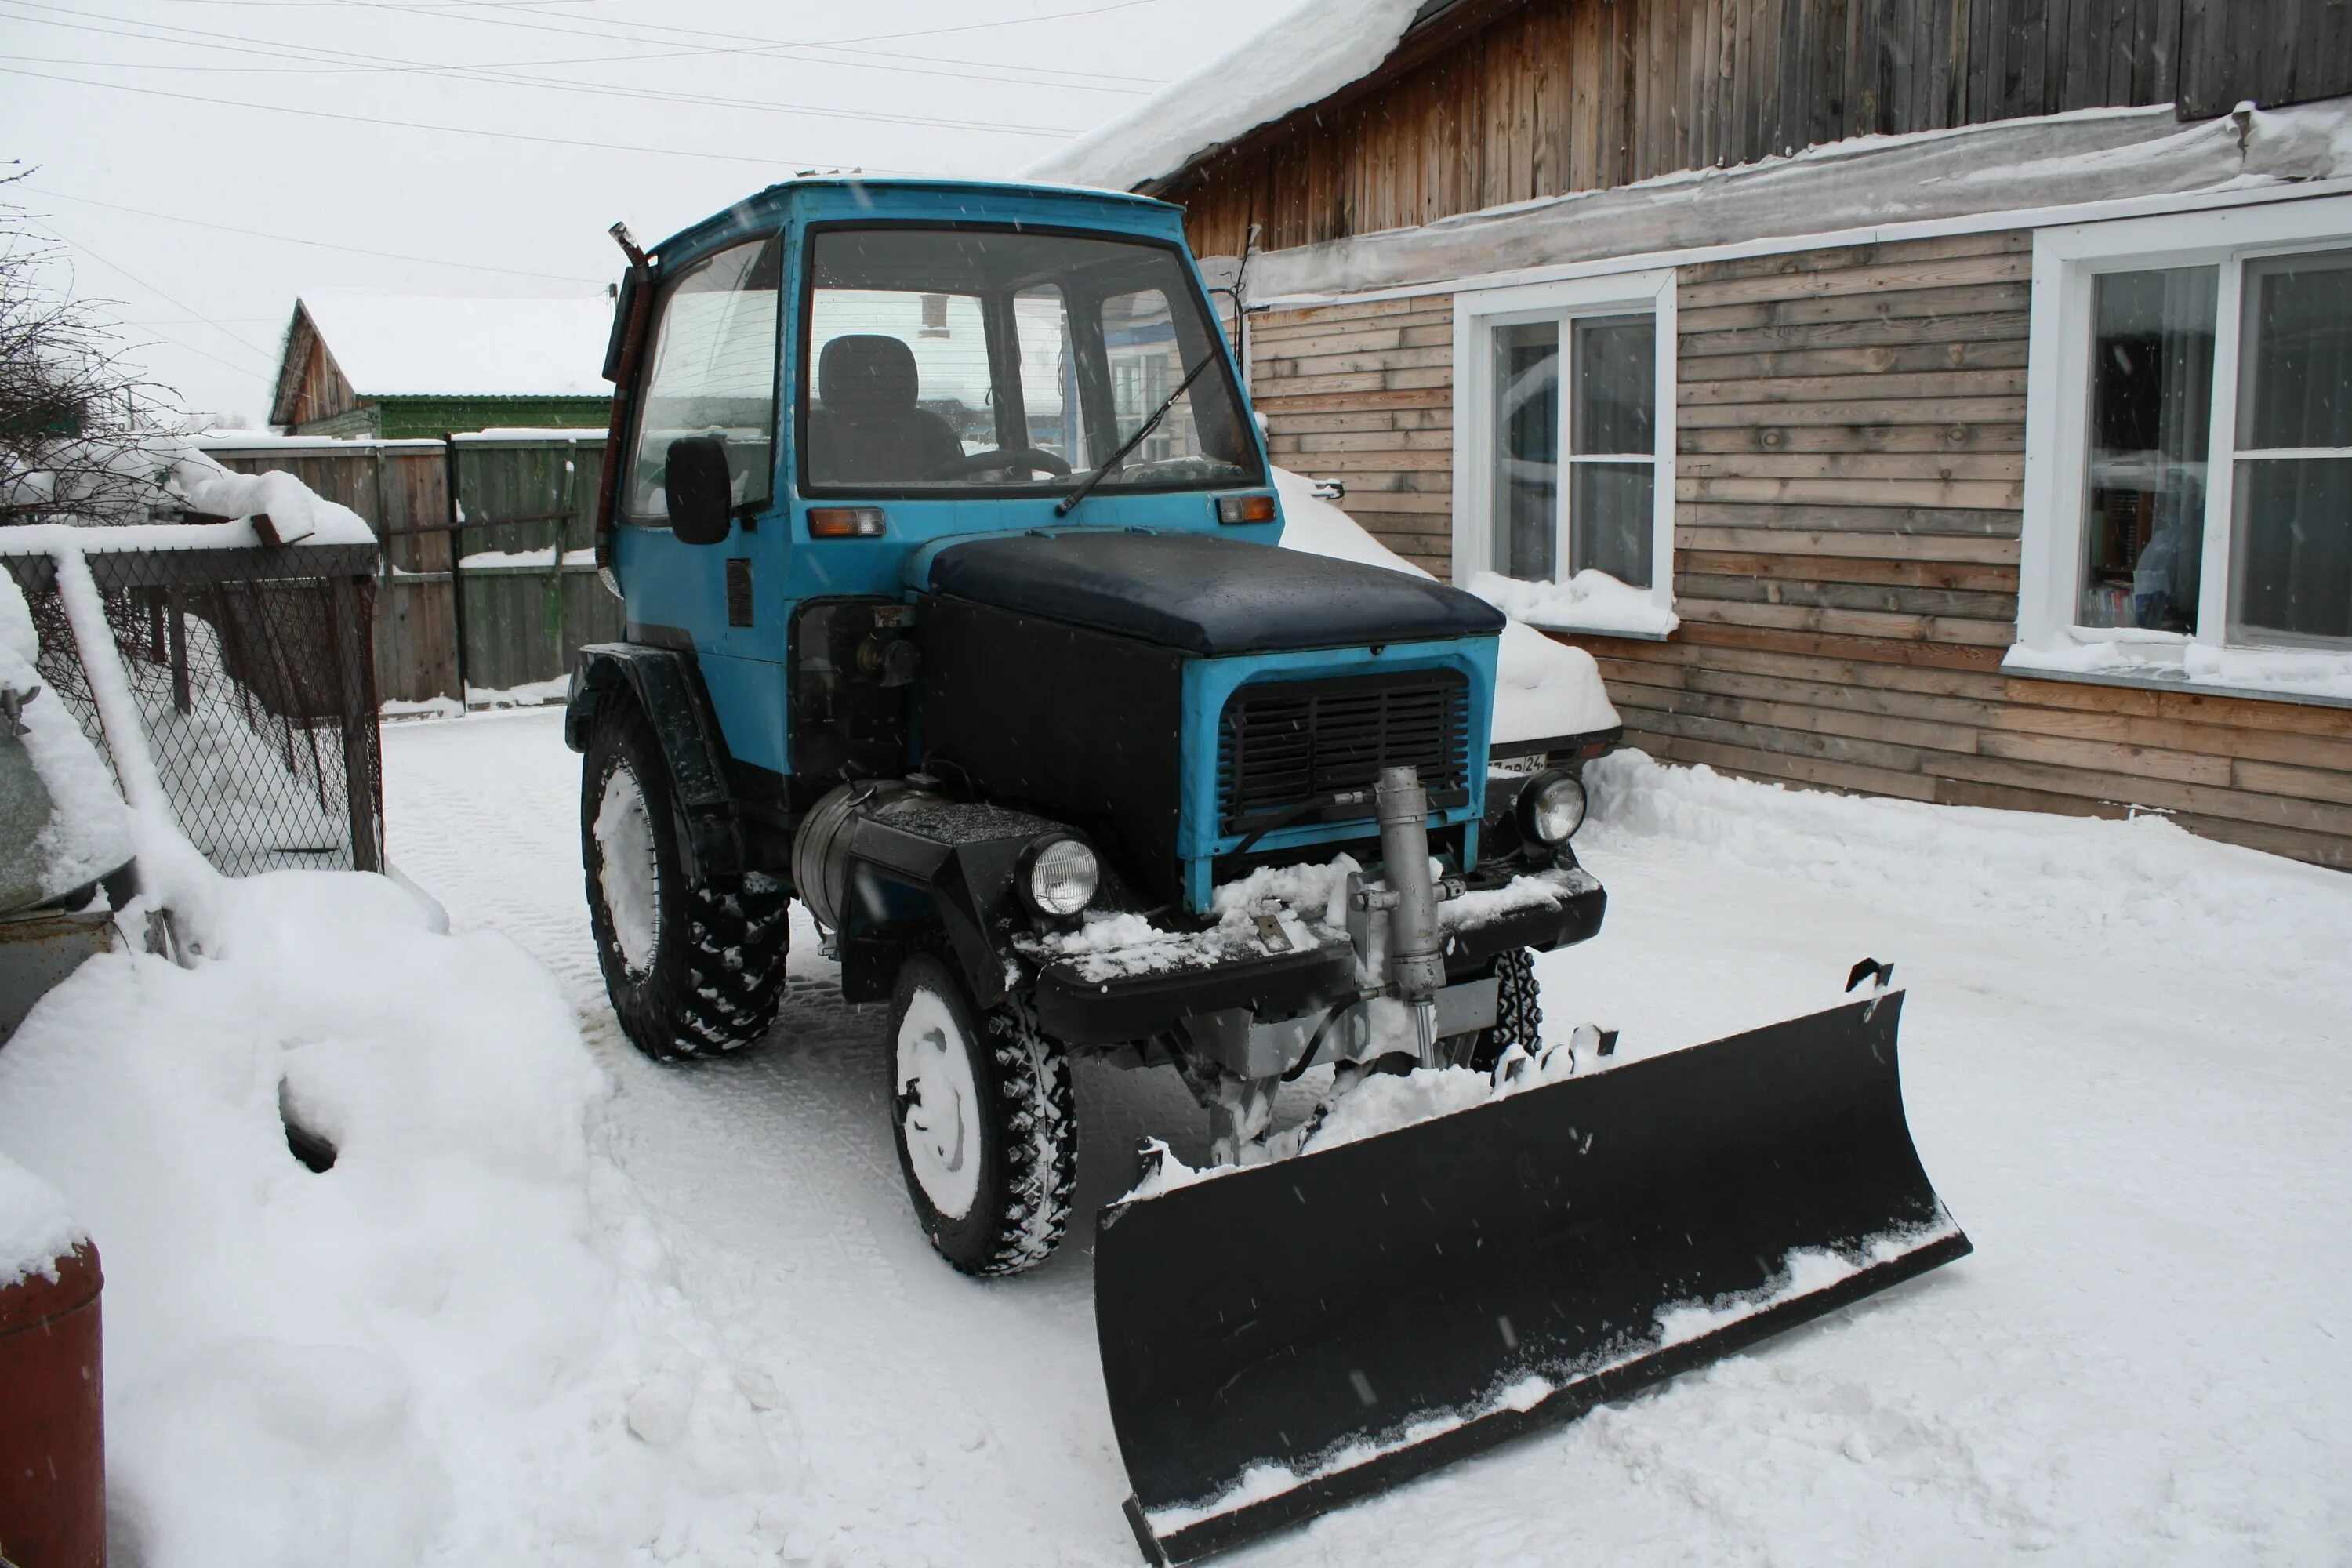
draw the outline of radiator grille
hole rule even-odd
[[[1406,675],[1273,682],[1245,687],[1229,698],[1220,726],[1218,784],[1222,833],[1247,832],[1269,816],[1309,799],[1342,790],[1370,789],[1381,766],[1412,765],[1428,789],[1461,788],[1466,784],[1469,732],[1466,680],[1456,671],[1423,671]]]

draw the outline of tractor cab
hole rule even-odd
[[[780,184],[664,243],[632,274],[606,373],[624,383],[615,425],[613,521],[599,555],[628,602],[631,625],[694,647],[730,737],[766,730],[771,739],[744,760],[780,773],[794,772],[782,722],[789,635],[799,607],[822,596],[900,594],[904,568],[924,545],[961,536],[1073,528],[1217,533],[1272,544],[1280,532],[1262,440],[1245,411],[1232,356],[1183,239],[1178,209],[1142,198],[1045,189],[830,179]],[[639,361],[625,377],[619,362],[631,316],[639,315]]]

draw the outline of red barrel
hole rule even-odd
[[[106,1559],[100,1294],[103,1284],[97,1250],[86,1241],[56,1264],[56,1280],[35,1272],[0,1289],[0,1556],[21,1568],[102,1568]]]

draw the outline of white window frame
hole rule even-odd
[[[2046,228],[2035,232],[2032,294],[2018,637],[2002,667],[2018,674],[2201,689],[2227,695],[2341,703],[2352,684],[2352,652],[2284,642],[2248,643],[2231,637],[2231,593],[2237,563],[2232,542],[2245,262],[2278,256],[2352,247],[2352,195]],[[2140,628],[2091,628],[2077,625],[2089,441],[2094,281],[2102,273],[2209,265],[2219,268],[2198,629],[2194,635]]]
[[[1476,573],[1497,570],[1493,557],[1494,388],[1494,331],[1497,328],[1539,321],[1559,322],[1561,374],[1559,399],[1560,474],[1556,504],[1565,509],[1571,494],[1573,397],[1570,361],[1572,324],[1579,320],[1638,313],[1653,314],[1655,327],[1654,480],[1650,603],[1665,616],[1673,610],[1676,366],[1675,269],[1665,268],[1544,283],[1466,290],[1454,295],[1454,395],[1453,518],[1454,581],[1465,584]],[[1662,640],[1663,633],[1632,632],[1606,626],[1579,626],[1571,616],[1541,622],[1553,629]]]

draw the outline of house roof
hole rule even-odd
[[[1174,174],[1215,148],[1342,91],[1378,71],[1408,36],[1464,7],[1464,0],[1304,0],[1267,27],[1127,113],[1061,146],[1025,171],[1032,177],[1127,191]]]
[[[604,297],[479,299],[397,295],[369,290],[341,289],[308,292],[299,299],[279,379],[282,390],[313,333],[353,391],[361,399],[404,395],[480,396],[609,396],[600,373],[612,321],[613,304]]]

